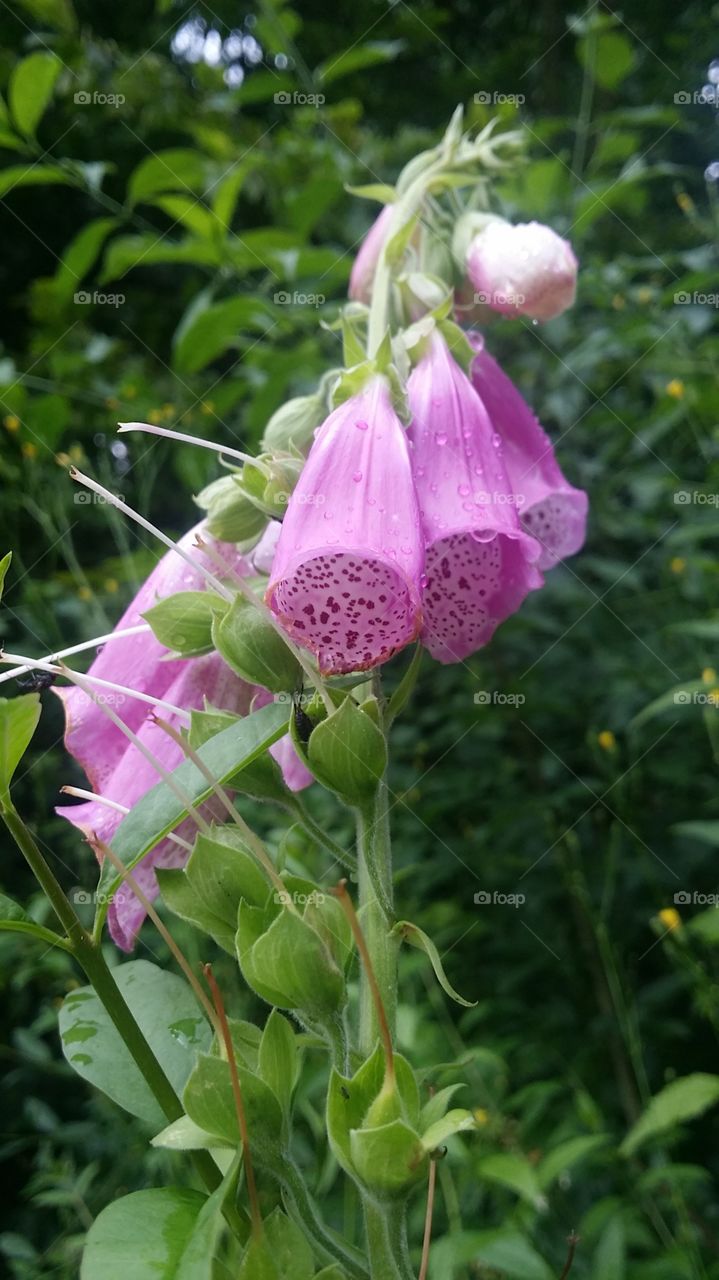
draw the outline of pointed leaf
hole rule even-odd
[[[207,1199],[202,1193],[187,1188],[167,1187],[135,1192],[111,1203],[98,1216],[87,1234],[79,1280],[157,1280],[176,1280],[178,1264]]]
[[[41,710],[39,695],[34,692],[11,699],[0,698],[0,808],[6,808],[10,802],[9,788],[15,771],[31,740],[38,722]]]
[[[409,944],[425,952],[429,958],[440,986],[450,998],[463,1007],[475,1007],[477,1002],[467,1000],[460,996],[449,982],[444,970],[439,952],[433,941],[417,926],[408,921],[400,921],[392,929],[393,934],[398,935]]]
[[[679,1124],[697,1117],[719,1101],[719,1076],[705,1073],[695,1073],[671,1082],[651,1099],[644,1113],[630,1131],[619,1148],[621,1154],[629,1156],[648,1139],[663,1133]]]
[[[62,61],[52,53],[43,51],[35,51],[16,65],[10,79],[9,94],[9,104],[17,127],[27,136],[33,137],[50,98],[55,83],[62,67]]]

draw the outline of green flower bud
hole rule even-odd
[[[320,1023],[333,1016],[345,1003],[346,993],[343,972],[351,951],[351,933],[339,903],[310,882],[287,876],[284,891],[274,890],[265,905],[260,908],[244,901],[240,903],[236,941],[239,964],[246,981],[260,997],[279,1008],[301,1010],[309,1018]]]
[[[262,686],[274,693],[293,690],[298,685],[300,668],[296,658],[272,623],[268,621],[263,612],[241,596],[237,596],[229,609],[213,628],[212,637],[216,649],[232,669],[250,683]]]
[[[161,600],[142,615],[150,625],[157,640],[174,654],[187,658],[209,653],[213,650],[212,629],[213,619],[227,610],[227,602],[210,591],[190,591],[177,593]]]
[[[241,483],[248,497],[264,512],[269,516],[280,517],[284,515],[302,469],[304,459],[285,453],[283,454],[263,454],[258,457],[256,465],[247,463],[243,469]]]
[[[384,737],[371,715],[358,706],[351,696],[347,696],[338,708],[312,730],[307,747],[307,764],[317,779],[326,787],[334,791],[350,804],[360,806],[372,797],[386,767],[387,753]]]
[[[197,505],[207,513],[207,529],[210,534],[221,541],[236,543],[241,551],[251,549],[258,541],[267,523],[266,516],[243,490],[236,475],[232,473],[221,477],[204,488],[194,499]]]
[[[294,398],[282,405],[272,416],[266,426],[262,441],[262,451],[288,450],[293,447],[301,452],[307,449],[312,441],[315,430],[319,427],[326,416],[326,405],[322,394],[316,394]]]

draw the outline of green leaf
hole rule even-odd
[[[719,1076],[702,1073],[696,1073],[674,1080],[651,1099],[644,1113],[630,1131],[619,1148],[621,1155],[629,1156],[648,1139],[664,1133],[681,1123],[696,1118],[719,1101]]]
[[[200,152],[184,148],[172,148],[157,152],[144,158],[131,175],[128,185],[128,200],[131,206],[161,193],[173,191],[200,192],[206,184],[206,162]]]
[[[193,1067],[197,1050],[209,1048],[211,1032],[189,986],[177,976],[142,959],[119,965],[113,972],[114,979],[162,1067],[178,1094],[182,1091]],[[127,1111],[150,1124],[157,1131],[163,1125],[165,1117],[105,1009],[90,986],[72,991],[66,998],[60,1011],[59,1024],[64,1056],[78,1074],[106,1094]]]
[[[107,237],[117,224],[116,218],[109,217],[94,220],[86,224],[66,248],[61,261],[52,279],[54,291],[63,299],[68,298],[77,290],[82,280],[94,263]]]
[[[112,240],[106,252],[99,283],[103,285],[119,279],[136,266],[146,267],[159,264],[182,264],[220,267],[220,251],[214,243],[191,236],[181,241],[172,241],[153,232],[144,234],[120,236]]]
[[[20,131],[27,136],[34,137],[38,125],[51,96],[56,81],[62,67],[62,61],[52,53],[39,50],[32,53],[16,65],[11,75],[9,87],[9,105],[15,122]]]
[[[360,198],[368,199],[380,202],[383,204],[394,203],[397,198],[397,193],[395,188],[389,185],[381,183],[375,183],[357,186],[346,185],[345,189],[348,193]]]
[[[150,625],[157,640],[170,651],[184,658],[197,657],[213,651],[212,626],[214,617],[227,611],[229,603],[211,591],[186,591],[176,593],[161,600],[143,613],[143,617]]]
[[[230,347],[237,347],[240,343],[241,335],[267,331],[276,321],[278,317],[264,300],[250,296],[238,296],[211,305],[197,315],[191,323],[183,329],[182,336],[174,347],[173,364],[179,372],[192,373],[197,372],[226,351]]]
[[[13,188],[31,185],[46,185],[71,184],[73,179],[64,171],[56,166],[36,164],[30,167],[22,165],[13,166],[3,169],[0,173],[0,197],[5,197]]]
[[[607,30],[579,39],[577,50],[580,62],[592,70],[598,83],[602,88],[610,90],[615,89],[628,76],[635,66],[636,56],[631,42],[620,32]]]
[[[71,0],[18,0],[21,5],[36,21],[42,27],[48,26],[64,33],[72,33],[76,28],[76,20],[72,5]]]
[[[224,783],[243,767],[255,759],[287,731],[288,708],[278,703],[272,703],[219,733],[200,749],[198,754],[216,782]],[[187,809],[167,784],[161,781],[142,797],[120,824],[112,841],[113,852],[129,870],[187,815]],[[213,793],[205,775],[191,761],[186,760],[171,775],[195,806]],[[108,898],[118,887],[122,878],[107,859],[101,875],[96,927],[105,919]]]
[[[438,949],[432,940],[417,926],[408,921],[400,921],[393,928],[392,933],[399,936],[410,945],[424,951],[429,958],[440,986],[450,998],[463,1007],[475,1007],[477,1002],[467,1000],[460,996],[452,986],[446,976]]]
[[[12,552],[8,552],[0,561],[0,599],[1,601],[4,588],[4,581],[12,560]]]
[[[12,899],[4,894],[0,894],[0,931],[21,933],[32,937],[46,945],[59,946],[69,949],[66,941],[50,930],[38,924],[30,918],[22,907]]]
[[[272,1090],[287,1116],[290,1112],[292,1094],[299,1074],[299,1058],[296,1037],[289,1022],[277,1009],[272,1009],[265,1026],[260,1044],[259,1057],[259,1074]]]
[[[675,824],[672,828],[677,834],[686,836],[714,847],[719,846],[719,820],[692,820]]]
[[[705,943],[714,944],[719,942],[719,912],[715,905],[706,910],[692,917],[685,926],[691,934]]]
[[[534,1167],[524,1156],[510,1153],[495,1153],[482,1158],[476,1167],[479,1177],[501,1185],[513,1191],[536,1209],[544,1205],[544,1200]]]
[[[593,1256],[592,1265],[591,1280],[624,1280],[625,1275],[626,1257],[625,1226],[621,1216],[617,1214],[609,1220],[602,1233]]]
[[[541,1189],[545,1190],[559,1177],[574,1164],[584,1160],[606,1145],[609,1140],[606,1134],[597,1135],[581,1135],[567,1140],[552,1150],[542,1161],[537,1170],[537,1180]]]
[[[658,714],[669,711],[676,715],[693,706],[693,695],[699,692],[705,691],[707,687],[702,680],[694,680],[675,686],[655,699],[640,711],[630,722],[630,728],[635,729]]]
[[[30,693],[11,699],[0,698],[0,808],[6,808],[10,803],[9,789],[14,773],[32,738],[38,723],[41,711],[39,695],[35,693]]]
[[[235,1199],[240,1162],[239,1156],[229,1167],[222,1183],[203,1205],[186,1243],[173,1280],[217,1280],[216,1260],[224,1227],[223,1211],[225,1204]]]
[[[482,1263],[485,1268],[494,1268],[509,1280],[555,1280],[556,1274],[541,1257],[527,1240],[517,1232],[503,1228],[498,1230],[467,1232],[459,1232],[438,1242],[431,1250],[430,1275],[440,1277],[449,1277],[459,1267]]]
[[[405,47],[404,40],[367,42],[363,45],[356,45],[337,56],[333,56],[315,69],[315,75],[319,83],[328,84],[344,76],[378,65],[393,61]]]
[[[155,1280],[177,1280],[177,1267],[207,1199],[202,1193],[188,1188],[168,1187],[135,1192],[111,1203],[98,1216],[87,1234],[80,1272],[80,1280]]]

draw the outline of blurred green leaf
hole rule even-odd
[[[630,1156],[646,1141],[670,1130],[677,1125],[695,1118],[719,1102],[719,1076],[702,1073],[696,1073],[673,1081],[652,1098],[646,1110],[624,1140],[620,1147],[621,1155]]]
[[[55,83],[62,68],[62,61],[54,53],[37,50],[22,60],[14,69],[10,79],[9,92],[9,106],[18,129],[27,136],[33,137],[50,99]]]

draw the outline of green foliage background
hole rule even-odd
[[[574,18],[556,4],[308,3],[295,9],[272,0],[244,16],[235,6],[26,0],[0,8],[0,80],[11,112],[0,123],[0,285],[0,549],[15,553],[0,621],[3,646],[38,653],[109,629],[157,554],[107,506],[81,503],[64,469],[72,458],[172,533],[194,520],[190,495],[218,472],[211,454],[131,436],[117,453],[116,419],[154,420],[227,443],[255,446],[268,416],[288,395],[304,392],[337,357],[336,336],[317,323],[334,318],[371,207],[345,194],[344,185],[390,180],[416,149],[434,142],[458,100],[478,126],[494,114],[525,131],[531,164],[498,186],[499,206],[509,217],[546,220],[573,240],[582,264],[578,306],[547,327],[497,321],[488,339],[552,434],[568,477],[591,492],[589,542],[469,664],[445,670],[426,662],[412,709],[397,728],[393,786],[400,911],[434,936],[454,984],[479,1004],[462,1015],[447,1005],[419,953],[404,958],[402,1045],[417,1062],[462,1060],[463,1104],[478,1109],[482,1129],[441,1170],[434,1276],[559,1276],[571,1230],[582,1235],[572,1275],[589,1280],[670,1280],[719,1276],[717,1113],[674,1126],[627,1158],[617,1148],[653,1094],[677,1077],[717,1071],[719,914],[703,901],[680,902],[681,927],[668,929],[675,893],[713,895],[717,886],[719,715],[709,702],[717,644],[719,394],[715,305],[675,297],[717,294],[717,197],[703,170],[717,156],[716,108],[681,100],[700,90],[716,46],[717,6],[656,4],[615,14],[603,3]],[[0,1252],[13,1278],[74,1277],[83,1233],[112,1195],[179,1175],[166,1153],[148,1151],[145,1133],[73,1076],[58,1052],[57,1006],[78,979],[67,958],[1,935],[3,1130],[0,1154],[7,1217]],[[81,779],[62,751],[60,710],[51,694],[16,793],[65,884],[94,887],[90,853],[52,812],[61,783]],[[243,35],[244,83],[228,88],[218,68],[172,56],[172,34],[193,17]],[[305,1161],[316,1160],[315,1184],[334,1213],[332,1173],[315,1144],[322,1127],[320,1080],[309,1079],[301,1107]],[[14,850],[3,848],[0,887],[46,918]],[[525,895],[521,906],[475,903],[480,892]],[[137,954],[167,957],[148,928]],[[476,95],[523,95],[523,103],[474,101]],[[200,942],[182,937],[199,963]]]

